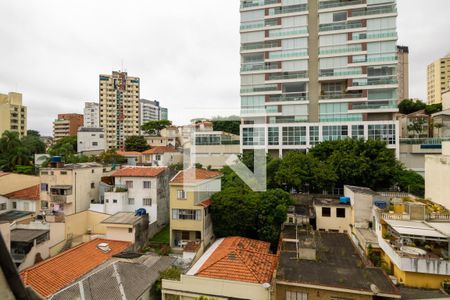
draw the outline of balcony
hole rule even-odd
[[[274,70],[281,69],[281,67],[277,64],[246,64],[241,66],[241,72],[252,72],[261,71]]]
[[[295,29],[290,28],[275,30],[269,31],[269,38],[274,38],[290,36],[303,35],[309,34],[308,33],[308,28],[306,27],[302,28],[297,28],[299,29],[293,28]]]
[[[361,79],[353,80],[352,88],[353,87],[366,87],[373,86],[398,85],[398,81],[397,78],[370,78],[366,79]]]
[[[389,102],[373,103],[368,102],[364,103],[356,103],[352,105],[352,110],[393,110],[398,111],[397,101],[387,101]]]
[[[352,6],[356,5],[365,4],[365,1],[361,0],[345,1],[336,0],[334,1],[320,2],[319,9],[325,9],[342,7],[347,6]]]
[[[305,70],[305,72],[286,73],[280,74],[270,74],[269,77],[268,81],[281,81],[288,80],[303,79],[308,78],[308,74]]]
[[[397,10],[395,6],[391,6],[387,7],[383,7],[369,8],[366,11],[365,9],[359,10],[354,10],[349,18],[360,17],[361,17],[384,14],[396,14]]]
[[[349,21],[347,22],[337,23],[325,24],[321,24],[319,27],[319,31],[322,32],[332,31],[347,30],[351,29],[364,28],[363,22],[359,21]]]
[[[363,74],[361,69],[350,69],[344,70],[346,69],[341,70],[337,69],[339,70],[321,70],[319,74],[319,77],[345,77],[352,76],[365,75],[367,74]]]
[[[298,5],[287,6],[276,8],[270,9],[269,12],[269,16],[275,16],[293,13],[302,12],[307,12],[308,10],[308,5],[306,4],[300,4]]]
[[[241,52],[248,51],[257,50],[261,50],[262,53],[263,49],[279,48],[281,47],[279,43],[277,42],[257,42],[259,43],[255,43],[243,44],[241,47]]]
[[[240,8],[243,9],[256,7],[260,7],[270,5],[276,4],[280,3],[279,0],[248,0],[241,2]]]
[[[269,60],[278,60],[296,58],[304,58],[308,57],[308,53],[307,50],[296,50],[294,51],[290,51],[270,52],[269,55]]]
[[[382,32],[380,33],[361,33],[353,34],[352,39],[352,40],[356,41],[363,40],[380,39],[395,38],[398,36],[396,32]]]
[[[241,88],[241,94],[263,93],[270,92],[279,91],[279,89],[278,85],[274,84],[275,85],[262,85],[250,87],[245,87]]]
[[[333,94],[325,94],[320,96],[319,99],[322,100],[335,100],[342,99],[342,100],[346,99],[350,99],[365,98],[362,93],[337,93]]]
[[[324,48],[320,49],[319,55],[321,56],[330,55],[345,54],[355,52],[362,52],[363,50],[361,45],[356,45],[354,46],[337,48],[325,49]]]
[[[304,93],[298,93],[286,94],[270,96],[268,102],[291,102],[304,101],[308,101],[308,93],[306,92],[302,92]]]

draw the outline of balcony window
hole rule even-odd
[[[177,190],[177,199],[181,200],[185,200],[186,198],[186,192],[183,190]]]
[[[172,209],[172,219],[177,220],[201,220],[201,212],[200,210],[180,209]]]
[[[336,214],[337,218],[345,218],[346,216],[346,209],[344,208],[336,208]]]
[[[144,181],[143,184],[143,188],[146,189],[150,189],[151,187],[151,181]]]
[[[131,188],[133,188],[133,181],[126,181],[125,184],[128,189]]]
[[[331,208],[329,207],[322,207],[322,217],[331,217]]]

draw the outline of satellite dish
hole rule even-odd
[[[371,291],[375,294],[379,294],[380,293],[380,289],[374,284],[371,284],[370,287]]]

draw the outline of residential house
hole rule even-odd
[[[320,231],[324,231],[346,233],[350,233],[352,225],[352,208],[349,201],[346,201],[346,198],[341,199],[323,198],[315,198],[313,205],[315,210],[316,222],[317,229]]]
[[[165,147],[169,146],[174,147],[178,146],[178,128],[174,126],[170,126],[161,130],[160,131],[158,135],[155,135],[145,136],[145,138],[147,142],[150,147]]]
[[[175,147],[171,146],[158,146],[142,152],[143,159],[142,157],[142,163],[146,165],[157,166],[168,166],[183,163],[183,153],[179,152]]]
[[[133,166],[137,165],[142,163],[142,154],[141,152],[133,151],[117,151],[116,154],[120,155],[126,158],[127,160],[127,164]]]
[[[35,186],[40,184],[40,178],[37,176],[23,175],[25,174],[9,173],[0,171],[0,195],[4,195],[8,194],[28,188]]]
[[[388,209],[374,208],[374,222],[373,227],[377,237],[379,246],[382,250],[381,257],[382,262],[396,279],[398,283],[408,287],[418,288],[437,289],[441,288],[443,283],[450,279],[450,262],[447,257],[450,250],[450,213],[446,211],[439,213],[431,211],[436,207],[436,203],[426,202],[395,202],[393,212]]]
[[[206,296],[215,299],[241,299],[258,300],[271,299],[270,295],[271,291],[271,284],[277,263],[277,256],[270,253],[270,243],[239,237],[227,237],[216,241],[187,272],[186,274],[182,274],[179,281],[162,279],[162,300],[183,299],[197,299],[202,296]]]
[[[143,255],[138,255],[135,257],[116,257],[107,262],[65,288],[51,296],[49,299],[56,300],[83,299],[114,299],[143,300],[154,299],[153,287],[159,278],[159,272],[168,269],[172,264],[175,259],[167,256]]]
[[[129,241],[133,246],[133,250],[138,251],[148,240],[148,231],[149,225],[148,214],[141,216],[142,215],[137,215],[133,212],[119,212],[111,216],[101,222],[106,228],[106,238],[112,240]]]
[[[60,162],[52,162],[50,167],[40,169],[41,187],[41,204],[43,208],[49,209],[49,213],[64,215],[69,215],[88,210],[91,202],[97,202],[99,195],[99,184],[104,173],[109,169],[98,163],[89,163],[69,164],[65,165]]]
[[[169,172],[168,167],[125,167],[112,173],[115,183],[114,187],[110,191],[105,193],[104,204],[98,201],[91,203],[90,210],[109,214],[111,215],[120,212],[135,212],[137,209],[144,208],[149,215],[149,222],[152,228],[150,231],[154,232],[169,221],[169,196],[168,192]]]
[[[14,210],[25,211],[35,213],[39,212],[40,206],[40,186],[38,183],[37,185],[9,193],[4,195],[0,195],[0,211],[7,210]]]
[[[433,129],[434,133],[433,135],[434,137],[443,138],[449,138],[450,136],[450,108],[447,108],[440,112],[438,112],[432,115]],[[449,99],[450,97],[450,89],[448,93],[449,95]],[[450,103],[449,106],[450,107]]]
[[[171,247],[183,248],[189,241],[201,241],[201,252],[212,243],[213,237],[212,223],[209,208],[211,203],[210,196],[216,192],[220,191],[222,174],[218,172],[195,168],[191,168],[178,172],[170,182],[170,243]]]
[[[274,299],[280,300],[291,299],[306,299],[310,300],[329,299],[400,299],[400,293],[382,269],[369,266],[362,259],[347,234],[322,232],[314,232],[299,229],[294,226],[285,226],[282,232],[279,257],[274,286]]]
[[[104,239],[94,239],[64,252],[56,256],[42,262],[21,272],[20,275],[25,286],[29,286],[43,297],[48,298],[70,285],[96,268],[111,259],[113,256],[125,251],[130,247],[130,242],[116,241]]]
[[[77,134],[77,150],[79,154],[90,156],[88,155],[96,155],[100,154],[106,150],[106,141],[105,132],[103,128],[84,127],[79,127]]]

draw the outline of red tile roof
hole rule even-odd
[[[229,237],[224,239],[200,268],[195,275],[198,276],[219,279],[240,281],[263,284],[261,283],[271,282],[273,274],[277,264],[277,256],[269,252],[270,244],[266,242],[239,237]]]
[[[40,185],[36,185],[31,187],[20,190],[6,194],[5,197],[11,199],[33,200],[40,200]]]
[[[162,173],[167,170],[167,167],[126,167],[124,168],[119,170],[113,173],[111,176],[116,177],[154,177],[158,176]]]
[[[215,171],[211,171],[204,169],[192,168],[190,168],[179,172],[172,178],[171,183],[194,183],[213,178],[222,176],[222,173]]]
[[[131,151],[117,151],[116,154],[123,156],[138,156],[142,154],[141,152]]]
[[[148,155],[155,154],[161,154],[168,153],[177,152],[176,148],[171,146],[158,146],[151,149],[147,150],[141,153],[144,154]]]
[[[198,204],[199,206],[208,207],[212,204],[212,200],[210,199],[206,199],[208,200],[205,200]]]
[[[20,273],[23,282],[26,286],[30,286],[37,292],[43,296],[47,297],[55,293],[75,281],[111,258],[112,256],[124,251],[132,244],[128,242],[108,240],[104,239],[96,239],[75,247],[25,270]],[[107,253],[103,252],[96,247],[101,243],[108,243],[111,250]]]

